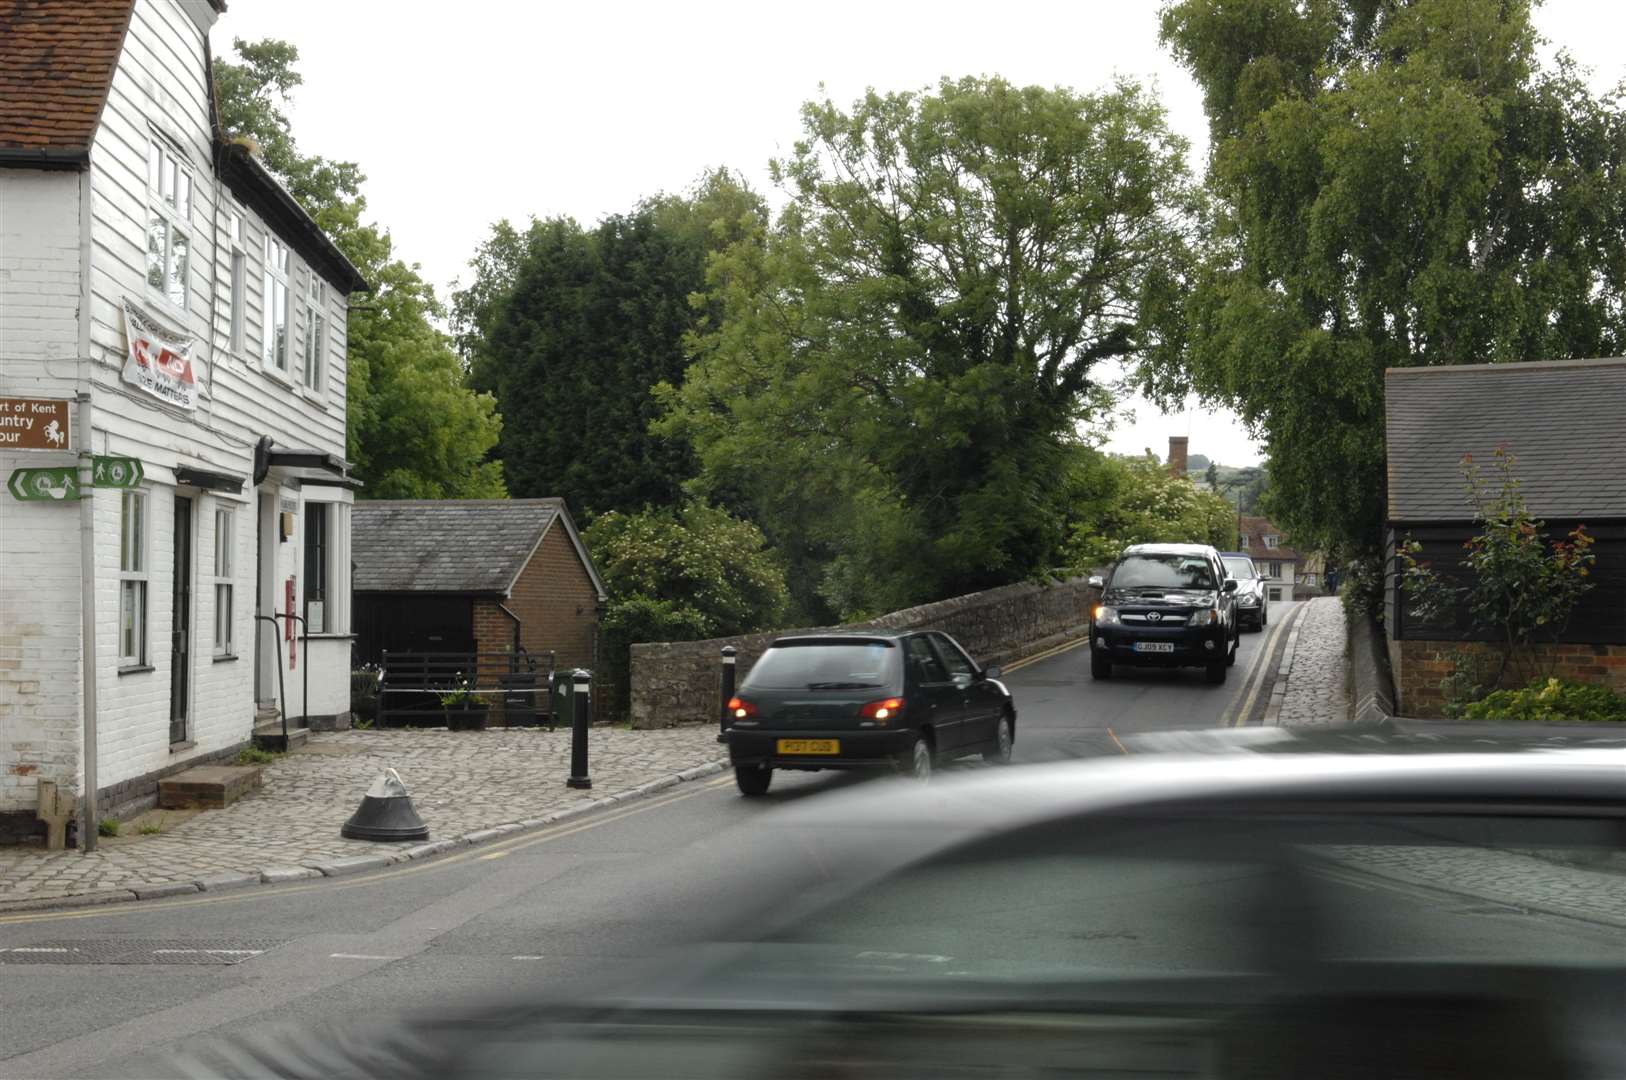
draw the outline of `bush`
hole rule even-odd
[[[1339,592],[1346,613],[1357,618],[1374,618],[1381,626],[1384,620],[1384,568],[1381,560],[1373,556],[1363,556],[1350,562],[1340,587]]]
[[[120,820],[112,817],[100,819],[97,828],[98,835],[104,837],[116,837],[120,834],[121,826]]]
[[[1626,722],[1626,697],[1603,686],[1550,678],[1535,680],[1522,689],[1497,691],[1466,707],[1462,714],[1467,718],[1544,722]]]
[[[377,708],[380,668],[376,665],[364,665],[351,673],[351,712],[355,726],[363,728],[371,727],[377,715]]]

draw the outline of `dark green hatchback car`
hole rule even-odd
[[[1017,711],[997,667],[981,668],[947,633],[926,630],[877,634],[832,634],[786,637],[775,640],[752,667],[728,705],[726,738],[739,789],[748,796],[765,794],[775,769],[813,770],[876,767],[894,768],[923,780],[929,778],[936,761],[978,753],[996,764],[1010,760]]]

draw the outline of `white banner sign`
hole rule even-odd
[[[123,380],[172,405],[187,409],[196,409],[197,387],[191,354],[196,339],[156,323],[126,299],[123,303],[128,350],[123,372]]]

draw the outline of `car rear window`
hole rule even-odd
[[[771,646],[754,665],[742,685],[762,689],[852,689],[895,686],[901,683],[901,651],[893,643],[884,641],[860,641],[856,642],[811,642]]]
[[[1197,589],[1210,590],[1216,588],[1209,560],[1200,555],[1149,553],[1127,555],[1113,572],[1111,585],[1117,588],[1150,587]]]

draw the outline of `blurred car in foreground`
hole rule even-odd
[[[1622,877],[1626,752],[1607,749],[1509,754],[1243,754],[1002,769],[926,788],[888,781],[764,814],[726,844],[740,871],[720,879],[716,931],[619,988],[410,1020],[367,1034],[253,1036],[211,1046],[186,1059],[187,1076],[515,1076],[662,1080],[1061,1077],[1347,1078],[1522,1077],[1552,1079],[1626,1076],[1626,877]]]
[[[752,667],[730,703],[726,737],[738,787],[748,797],[766,793],[775,768],[809,771],[874,767],[898,769],[920,780],[929,779],[938,760],[977,754],[996,764],[1010,761],[1017,712],[1010,691],[999,680],[999,667],[982,668],[946,633],[928,630],[897,633],[804,635],[776,638]]]

